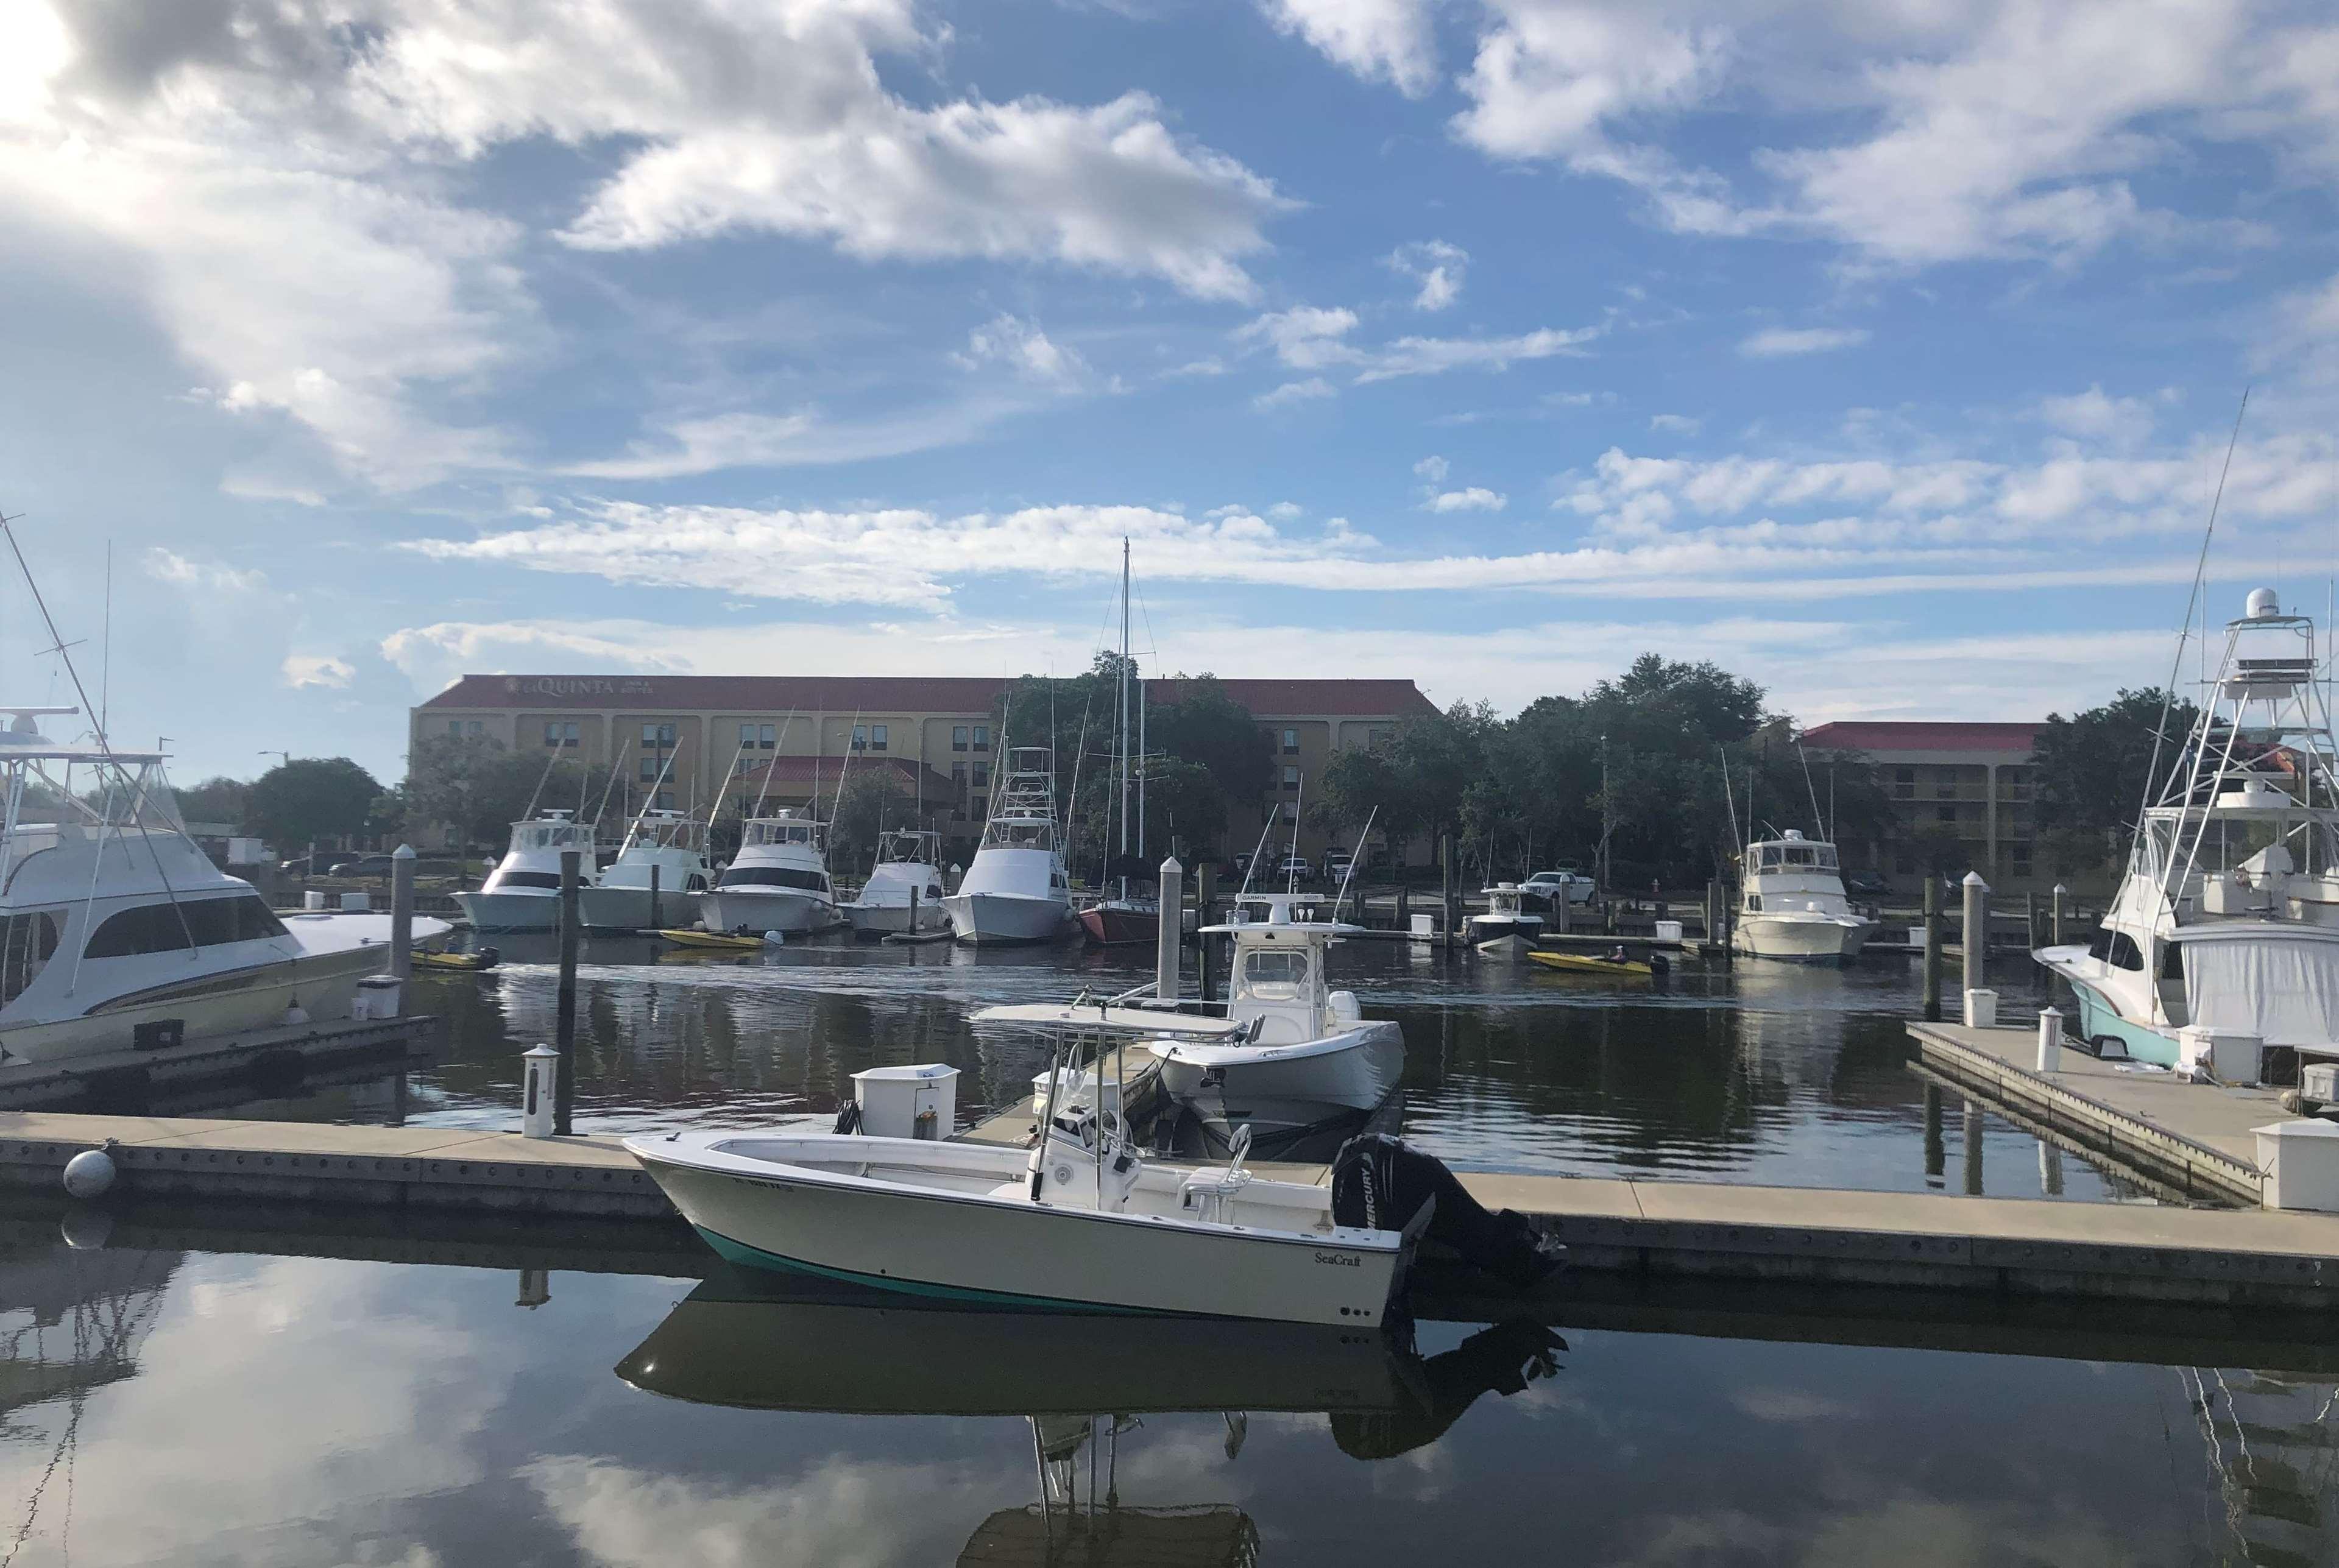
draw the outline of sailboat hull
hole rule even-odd
[[[1159,941],[1160,915],[1157,909],[1115,904],[1097,904],[1081,912],[1080,922],[1087,940],[1097,946],[1153,945]]]

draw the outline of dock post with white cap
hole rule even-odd
[[[1929,873],[1924,879],[1922,914],[1923,949],[1921,963],[1922,974],[1922,1018],[1927,1021],[1940,1021],[1942,964],[1940,884],[1938,875]]]
[[[541,1042],[522,1054],[524,1068],[522,1133],[526,1138],[540,1139],[554,1137],[562,1053]]]
[[[2050,915],[2049,945],[2058,946],[2066,944],[2066,927],[2069,891],[2064,884],[2058,883],[2052,889]]]
[[[555,1049],[563,1059],[556,1081],[554,1133],[565,1137],[573,1131],[574,1044],[576,1004],[576,974],[579,926],[579,897],[581,851],[572,848],[562,850],[558,904],[558,965]]]
[[[648,868],[648,928],[654,931],[663,929],[661,891],[661,866],[653,859]]]
[[[1182,998],[1182,979],[1180,963],[1184,921],[1184,883],[1182,865],[1173,853],[1161,862],[1159,871],[1159,915],[1157,939],[1157,998],[1164,1002],[1176,1002]]]
[[[1961,884],[1963,897],[1962,923],[1964,1020],[1968,1027],[1986,1028],[1996,1024],[1996,993],[1986,988],[1989,887],[1978,872],[1969,872]]]

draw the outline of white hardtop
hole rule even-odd
[[[1523,891],[1518,883],[1505,881],[1482,889],[1482,892],[1488,900],[1490,914],[1517,914],[1522,908]]]
[[[593,825],[577,821],[572,813],[562,807],[543,812],[539,816],[512,823],[507,856],[549,853],[556,856],[562,851],[572,848],[590,852],[594,843]]]
[[[743,824],[741,851],[743,857],[750,851],[784,848],[796,846],[816,850],[824,843],[826,823],[791,809],[782,809],[771,816],[752,818]]]
[[[704,849],[706,827],[696,816],[670,810],[646,810],[636,819],[621,849],[619,858],[645,849],[670,849],[696,853]]]
[[[1837,846],[1831,843],[1807,839],[1800,830],[1789,829],[1776,838],[1749,842],[1744,852],[1744,868],[1749,875],[1762,875],[1824,871],[1833,875],[1839,869]]]

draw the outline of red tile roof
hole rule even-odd
[[[1009,680],[995,676],[571,676],[469,674],[420,705],[426,708],[565,711],[621,707],[628,711],[699,711],[749,714],[782,713],[987,715]],[[1229,679],[1220,682],[1233,699],[1258,717],[1370,717],[1425,715],[1437,711],[1411,681],[1400,679]],[[1156,704],[1176,701],[1182,683],[1172,678],[1148,680],[1149,694]]]
[[[2030,723],[1926,721],[1845,721],[1821,725],[1802,733],[1801,743],[1806,748],[1855,751],[1869,753],[1975,751],[2028,754],[2034,747],[2036,735],[2045,725]]]

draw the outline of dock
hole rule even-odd
[[[2020,1114],[2073,1144],[2133,1168],[2184,1193],[2256,1207],[2262,1200],[2265,1173],[2258,1167],[2254,1128],[2291,1119],[2275,1089],[2189,1083],[2171,1072],[2097,1059],[2067,1043],[2053,1073],[2037,1071],[2035,1027],[1969,1028],[1959,1023],[1910,1022],[1922,1064],[1949,1084]]]
[[[64,1061],[13,1063],[0,1067],[0,1111],[65,1106],[93,1099],[135,1103],[165,1090],[181,1095],[220,1080],[271,1081],[354,1061],[435,1053],[443,1047],[444,1021],[425,1014],[388,1020],[350,1020],[281,1025],[189,1040],[178,1046],[150,1050],[126,1049],[76,1056]]]

